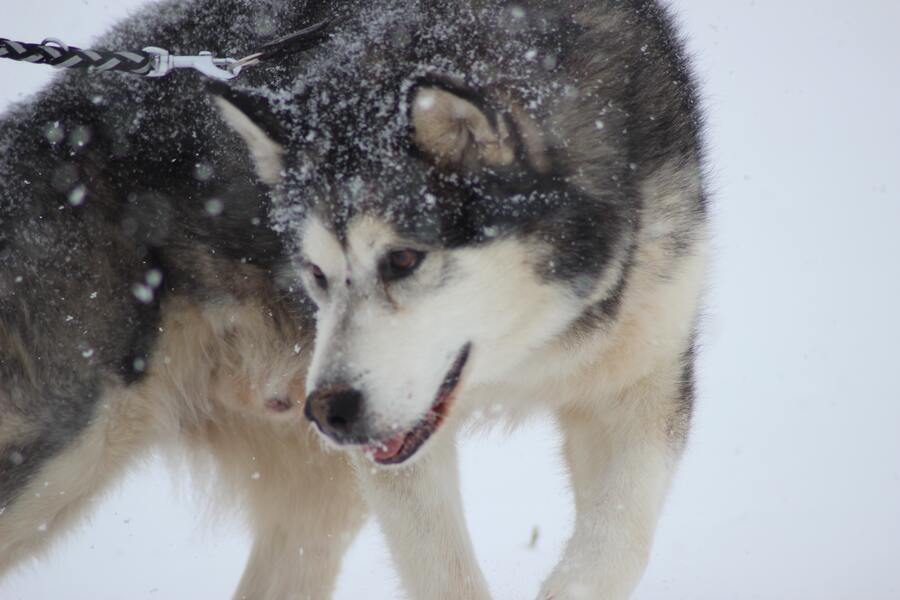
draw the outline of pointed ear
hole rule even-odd
[[[226,86],[211,88],[213,102],[218,106],[222,118],[235,132],[241,136],[247,145],[259,176],[264,183],[274,185],[280,181],[283,167],[283,145],[277,141],[284,136],[264,97],[238,92]]]
[[[516,144],[506,118],[502,114],[484,110],[473,101],[443,88],[431,85],[422,85],[415,90],[410,108],[413,142],[416,147],[440,166],[468,171],[507,166],[516,161]]]

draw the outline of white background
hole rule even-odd
[[[708,110],[711,169],[713,173],[715,249],[700,365],[699,401],[691,443],[662,519],[652,560],[637,599],[701,599],[884,600],[900,598],[900,316],[900,33],[900,4],[892,0],[853,2],[830,0],[674,0],[703,84]],[[46,560],[28,565],[0,583],[0,599],[195,599],[228,597],[242,570],[249,540],[234,519],[211,517],[204,500],[193,499],[187,479],[153,463],[138,470],[100,505],[93,519],[60,542]],[[571,526],[570,496],[557,458],[555,433],[540,421],[509,436],[499,433],[467,440],[462,448],[465,508],[478,553],[497,600],[530,599],[556,559]],[[34,0],[4,4],[0,12],[0,36],[32,42],[53,34],[81,47],[141,2],[137,0]],[[347,558],[337,594],[339,600],[400,597],[396,579],[377,527],[369,525]],[[50,68],[0,61],[0,110],[50,80]],[[527,547],[534,526],[541,532],[535,549]]]

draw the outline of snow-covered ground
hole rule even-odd
[[[715,192],[715,253],[700,369],[699,402],[692,440],[661,522],[651,563],[637,599],[890,600],[900,598],[900,377],[900,100],[900,4],[893,0],[852,3],[836,0],[675,0],[707,97]],[[203,499],[194,499],[184,478],[174,478],[155,461],[136,472],[100,505],[93,519],[58,545],[47,560],[29,565],[0,584],[0,599],[194,599],[227,597],[240,576],[249,540],[234,520],[211,517]],[[463,479],[467,516],[478,553],[497,600],[528,600],[554,562],[571,527],[570,497],[556,454],[555,432],[539,421],[509,436],[500,432],[467,440],[463,447]],[[30,41],[53,35],[83,46],[141,0],[32,0],[3,5],[0,36]],[[348,555],[336,597],[340,599],[400,597],[397,580],[378,529],[370,523]],[[0,61],[0,109],[50,80],[49,68]],[[528,547],[535,526],[539,533],[535,547]]]

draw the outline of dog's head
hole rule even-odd
[[[247,142],[261,178],[273,186],[277,221],[294,251],[292,273],[318,307],[315,349],[307,381],[306,413],[328,438],[340,444],[363,445],[378,464],[398,464],[410,459],[467,396],[467,390],[509,380],[538,349],[556,341],[614,289],[624,253],[625,220],[616,203],[585,189],[579,163],[564,155],[566,123],[553,132],[513,86],[477,86],[463,78],[442,74],[429,63],[385,57],[382,49],[330,67],[326,75],[319,68],[291,97],[231,94],[216,99],[227,121]],[[548,97],[543,111],[554,110]]]

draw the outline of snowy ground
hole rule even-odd
[[[700,372],[700,396],[694,435],[661,523],[652,561],[637,599],[692,599],[886,600],[900,598],[900,391],[897,344],[900,333],[900,135],[900,5],[893,0],[870,0],[862,5],[833,0],[676,0],[708,99],[712,166],[714,171],[716,248]],[[92,521],[59,544],[48,560],[29,566],[0,583],[0,599],[189,599],[227,597],[238,579],[248,551],[246,534],[232,521],[209,517],[202,500],[192,500],[184,478],[174,480],[155,462],[138,471],[102,503]],[[499,433],[468,440],[463,447],[463,481],[467,515],[481,562],[498,600],[530,599],[555,560],[570,529],[570,497],[555,454],[555,432],[538,422],[508,437]],[[32,0],[4,5],[0,36],[30,41],[53,35],[83,46],[140,0]],[[397,582],[377,527],[369,525],[348,556],[337,594],[338,599],[399,597]],[[0,109],[48,81],[49,69],[0,61]],[[534,526],[541,532],[534,548],[528,545]]]

